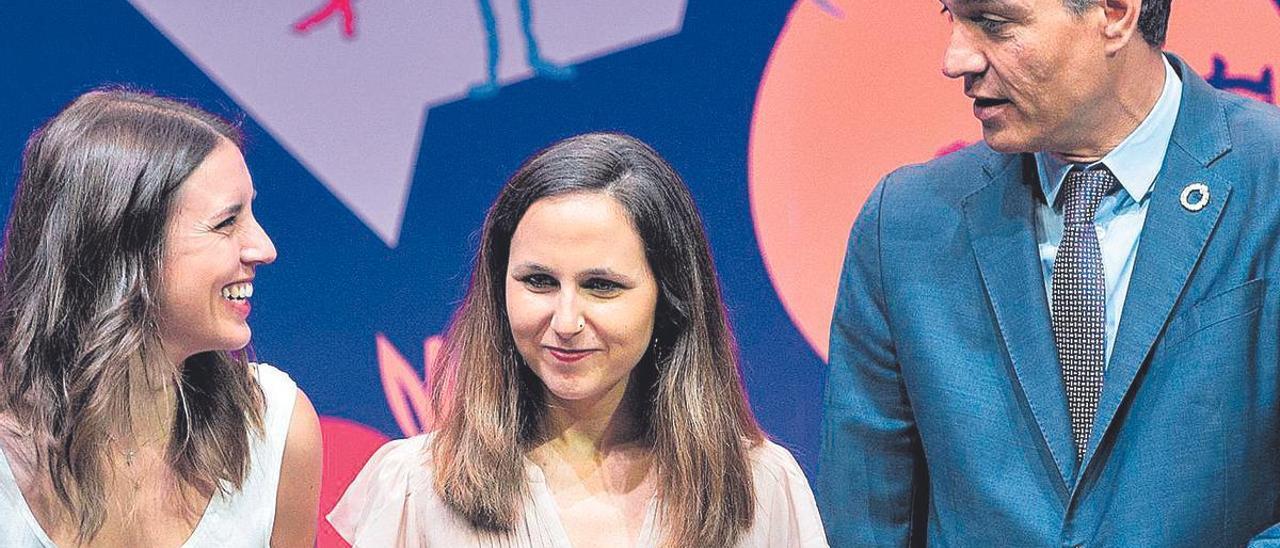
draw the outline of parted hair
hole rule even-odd
[[[642,435],[653,451],[664,543],[669,546],[730,546],[752,525],[755,499],[747,451],[764,438],[745,398],[733,338],[726,316],[708,244],[694,201],[678,175],[653,149],[631,136],[594,132],[560,141],[530,157],[507,182],[486,215],[467,293],[448,330],[432,388],[433,411],[439,419],[431,448],[436,490],[446,503],[480,529],[503,531],[515,526],[527,491],[523,456],[540,437],[544,412],[544,387],[517,353],[505,306],[505,281],[511,241],[518,223],[531,205],[540,199],[573,193],[604,193],[621,203],[644,244],[646,258],[659,287],[653,344],[632,372],[630,391],[637,388]]]
[[[157,334],[165,238],[176,195],[184,181],[224,139],[239,146],[242,138],[234,126],[193,106],[144,93],[120,89],[102,89],[81,95],[28,138],[6,233],[0,275],[0,411],[21,429],[33,452],[37,469],[46,476],[83,542],[93,538],[106,519],[107,447],[113,428],[127,428],[130,379],[159,379],[175,391],[174,427],[165,452],[179,480],[203,493],[215,490],[223,479],[238,489],[248,473],[251,435],[262,430],[262,395],[242,353],[206,352],[189,357],[183,364],[168,364]]]

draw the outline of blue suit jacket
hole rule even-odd
[[[1033,157],[996,153],[982,143],[922,165],[904,167],[887,176],[870,196],[852,230],[833,321],[818,486],[819,501],[832,546],[927,544],[945,546],[1238,546],[1277,535],[1267,529],[1280,520],[1280,126],[1278,109],[1213,89],[1180,60],[1170,58],[1184,82],[1182,103],[1164,164],[1156,180],[1087,453],[1077,462],[1037,249],[1033,213],[1040,192]],[[1193,181],[1208,184],[1211,200],[1195,213],[1180,206],[1180,192]]]

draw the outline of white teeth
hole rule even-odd
[[[242,282],[229,285],[221,289],[221,293],[224,298],[234,300],[244,300],[253,296],[253,284],[250,282]]]

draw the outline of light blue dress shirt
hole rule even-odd
[[[1166,58],[1163,91],[1152,110],[1138,127],[1100,161],[1085,167],[1103,164],[1119,179],[1120,186],[1103,198],[1096,213],[1095,220],[1105,276],[1106,305],[1105,316],[1105,360],[1109,362],[1128,289],[1141,232],[1148,209],[1150,192],[1164,161],[1181,102],[1182,88],[1181,81]],[[1046,294],[1052,305],[1052,274],[1057,251],[1063,236],[1064,218],[1059,192],[1066,175],[1075,165],[1061,160],[1047,153],[1042,152],[1034,154],[1045,201],[1036,207],[1036,228]]]

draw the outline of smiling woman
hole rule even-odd
[[[745,400],[735,351],[707,241],[692,198],[677,174],[656,152],[631,136],[590,133],[557,143],[530,158],[509,180],[488,213],[467,297],[452,322],[433,386],[434,415],[441,418],[434,433],[389,443],[372,457],[328,519],[355,546],[505,546],[528,547],[609,546],[826,546],[823,531],[807,481],[789,452],[766,439]]]
[[[580,407],[576,412],[591,413],[590,407],[604,400],[615,407],[629,384],[626,379],[650,347],[659,288],[645,258],[644,243],[632,227],[625,209],[616,200],[604,193],[573,193],[541,199],[530,206],[512,237],[506,288],[508,318],[517,350],[545,387],[550,408],[558,411]]]
[[[219,546],[238,545],[311,546],[320,468],[318,422],[311,405],[286,374],[268,365],[247,362],[249,300],[255,268],[273,262],[277,252],[252,213],[253,186],[232,126],[190,105],[140,93],[112,90],[87,92],[30,137],[6,236],[0,282],[0,526],[0,546]]]

